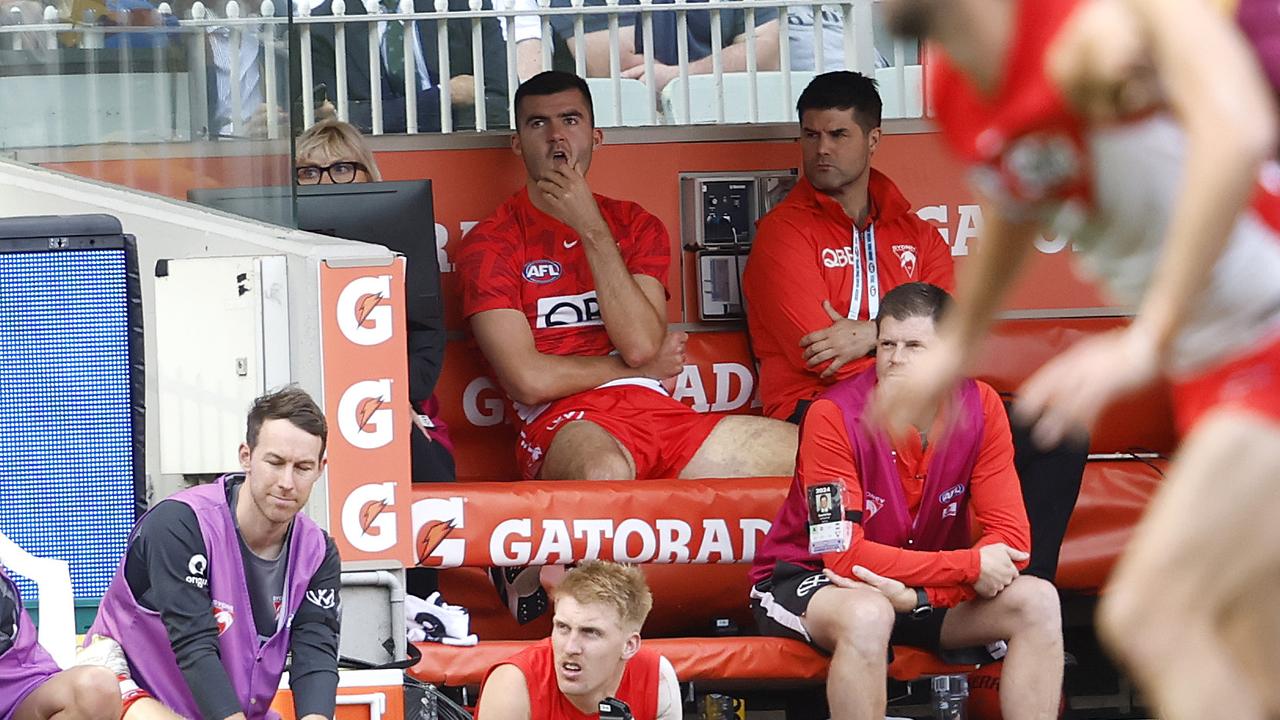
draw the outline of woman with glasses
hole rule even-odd
[[[328,119],[316,123],[299,137],[296,147],[296,178],[299,185],[334,184],[348,184],[354,182],[379,182],[382,178],[372,154],[359,130],[348,123],[334,119]]]
[[[415,424],[411,438],[412,472],[414,482],[453,481],[456,477],[452,443],[446,426],[440,416],[439,403],[433,392],[443,364],[443,328],[432,328],[410,321],[408,327],[410,399],[414,409]],[[335,119],[327,119],[316,123],[299,137],[296,146],[295,176],[299,185],[364,183],[381,181],[382,177],[372,153],[359,130],[351,124]],[[434,242],[434,229],[424,229],[429,242]]]

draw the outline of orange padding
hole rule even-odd
[[[423,484],[414,486],[413,519],[416,557],[421,565],[441,567],[469,566],[474,567],[562,564],[585,558],[600,557],[635,563],[749,563],[786,494],[790,478],[747,478],[730,480],[578,481],[501,483]]]
[[[825,681],[829,658],[801,641],[781,638],[750,636],[644,640],[645,646],[669,658],[681,682],[740,682],[789,684]],[[478,686],[489,668],[514,655],[528,645],[531,641],[486,641],[472,647],[454,647],[432,643],[417,643],[423,657],[408,673],[420,681],[449,686]],[[946,665],[928,653],[914,648],[896,646],[894,650],[894,661],[888,669],[888,676],[897,680],[910,680],[926,675],[971,671],[975,666]]]
[[[785,478],[750,478],[730,480],[433,484],[414,486],[414,516],[416,545],[425,564],[444,567],[540,564],[561,564],[594,556],[650,564],[749,564],[785,495],[790,481]],[[1151,465],[1135,460],[1087,463],[1080,497],[1061,552],[1059,586],[1067,589],[1096,591],[1101,586],[1160,481],[1163,461]],[[719,589],[739,591],[733,598],[746,596],[745,578],[740,586]]]

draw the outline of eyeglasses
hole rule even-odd
[[[319,184],[326,173],[334,184],[348,184],[355,181],[359,170],[368,173],[368,169],[362,163],[347,161],[342,161],[326,166],[316,166],[310,165],[298,166],[295,171],[298,184],[303,185],[312,185]]]

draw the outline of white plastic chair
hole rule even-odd
[[[0,562],[13,574],[21,575],[35,583],[39,592],[39,619],[38,641],[62,668],[68,668],[75,659],[76,644],[74,600],[68,563],[63,560],[33,556],[4,535],[0,533]]]

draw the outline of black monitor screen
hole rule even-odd
[[[417,180],[304,186],[297,186],[297,226],[301,229],[341,238],[379,244],[404,255],[407,261],[406,282],[407,315],[410,323],[429,328],[442,328],[442,312],[431,184],[430,180]],[[189,201],[239,215],[291,227],[291,200],[288,187],[276,187],[198,189],[188,192]]]

